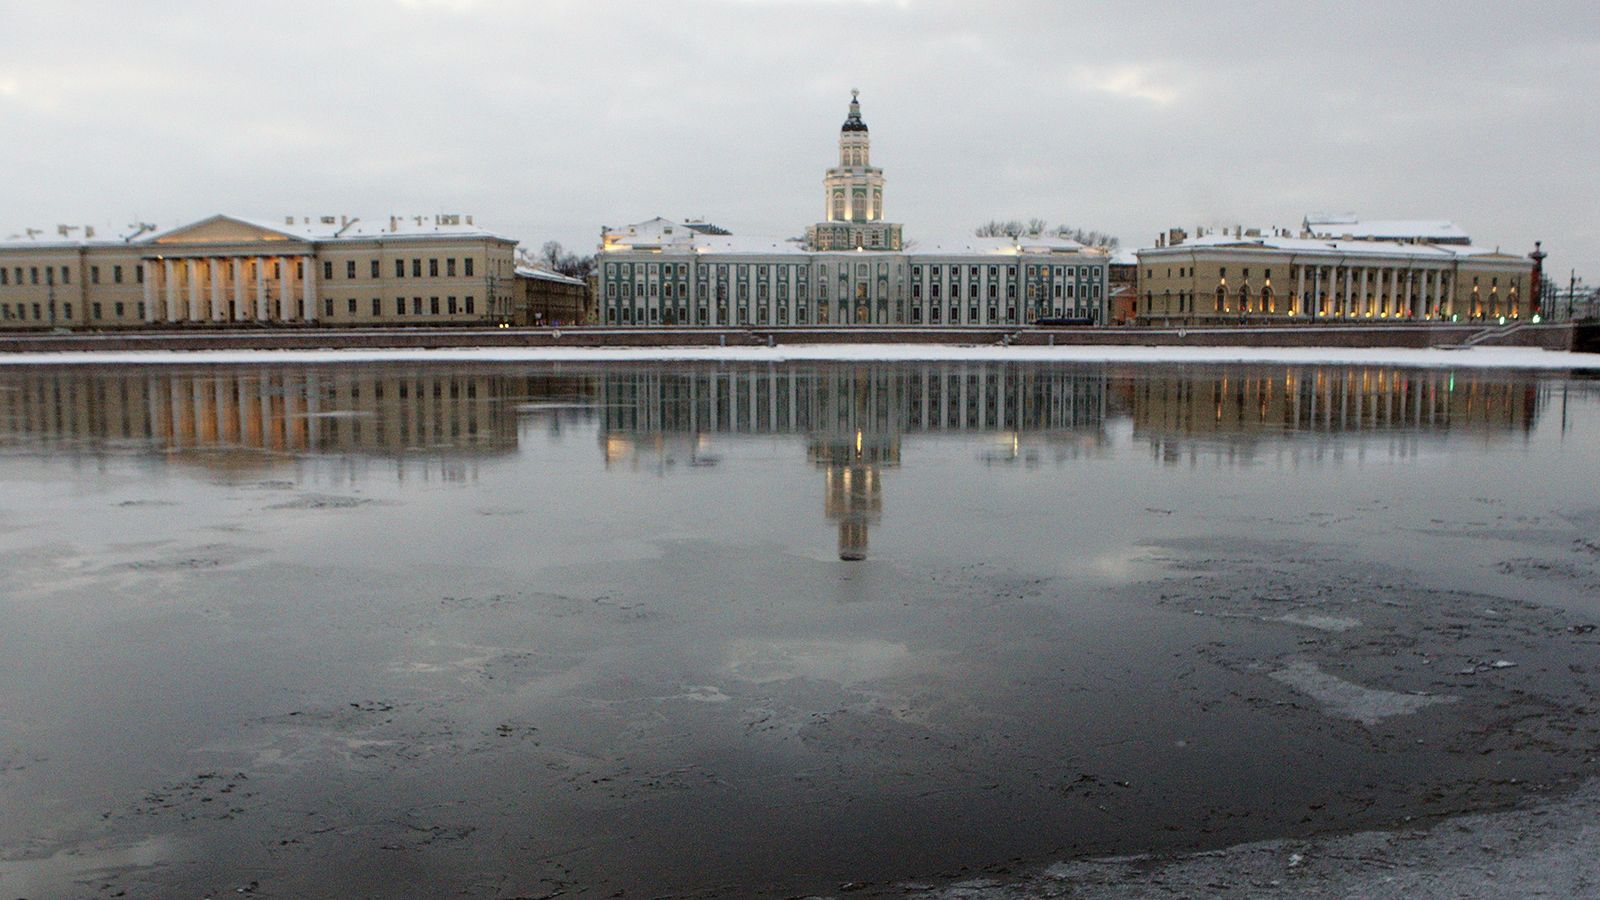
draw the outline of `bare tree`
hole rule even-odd
[[[542,245],[537,254],[523,254],[524,261],[534,267],[542,268],[575,278],[586,279],[595,267],[595,258],[591,255],[586,256],[568,252],[558,241],[549,241]]]
[[[1095,230],[1082,229],[1063,225],[1053,229],[1046,220],[1035,217],[1027,220],[991,220],[977,227],[975,234],[980,237],[1008,237],[1015,238],[1025,235],[1037,235],[1050,234],[1075,240],[1087,246],[1115,250],[1120,242],[1117,237]]]

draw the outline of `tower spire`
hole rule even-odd
[[[842,131],[860,131],[864,132],[868,130],[860,115],[859,94],[859,89],[852,89],[847,119],[842,127]]]

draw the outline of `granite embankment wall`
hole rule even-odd
[[[0,333],[0,353],[139,350],[360,349],[424,349],[481,347],[637,347],[863,343],[1008,344],[1020,346],[1074,346],[1379,347],[1411,348],[1477,346],[1516,346],[1600,352],[1600,325],[1544,324],[1486,328],[1468,325],[1340,325],[1175,329],[1135,328],[1027,328],[841,327],[624,329],[618,328],[518,329],[332,329],[310,328],[276,331],[234,330],[91,333]]]

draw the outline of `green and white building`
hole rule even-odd
[[[735,235],[707,223],[656,218],[622,228],[604,228],[598,258],[599,304],[604,324],[624,326],[928,325],[941,326],[998,326],[1027,324],[1043,317],[1073,317],[1106,322],[1108,253],[1063,237],[1045,234],[1014,237],[965,237],[947,241],[906,240],[902,225],[884,221],[884,172],[871,164],[869,135],[854,94],[840,135],[838,164],[825,173],[825,220],[808,227],[804,239]]]

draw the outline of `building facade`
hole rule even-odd
[[[1449,223],[1430,223],[1429,234],[1404,234],[1403,223],[1380,223],[1386,240],[1352,239],[1326,231],[1311,231],[1311,219],[1298,235],[1239,230],[1191,237],[1178,228],[1168,232],[1155,247],[1137,251],[1138,323],[1156,325],[1199,325],[1389,321],[1442,322],[1517,320],[1537,315],[1530,294],[1534,265],[1530,259],[1473,245]],[[1375,230],[1353,220],[1332,225],[1319,221],[1318,228],[1351,228],[1360,235]]]
[[[885,220],[883,169],[871,165],[869,133],[854,95],[839,137],[839,160],[824,176],[824,221],[808,226],[805,239],[740,236],[705,223],[657,218],[618,229],[603,229],[597,264],[601,321],[606,325],[652,326],[924,325],[985,326],[1021,325],[1054,315],[1106,322],[1107,253],[1060,236],[963,237],[948,241],[905,240],[902,226]]]
[[[35,330],[56,328],[109,329],[196,326],[215,327],[499,324],[513,320],[515,300],[514,241],[474,226],[470,216],[393,217],[371,224],[348,217],[289,218],[272,224],[220,215],[164,232],[144,224],[119,237],[97,235],[94,229],[60,226],[53,236],[32,230],[0,240],[0,328]]]
[[[518,266],[515,271],[518,290],[518,301],[513,324],[527,326],[552,326],[593,324],[594,312],[589,285],[586,280],[567,276],[541,268]]]

